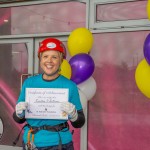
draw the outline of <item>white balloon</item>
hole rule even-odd
[[[90,77],[90,78],[81,83],[77,85],[80,90],[84,93],[87,99],[87,100],[91,100],[95,94],[96,92],[96,87],[97,89],[96,83],[93,77]]]
[[[88,101],[86,97],[83,93],[83,91],[82,93],[80,89],[78,89],[79,94],[81,103],[82,105],[83,110],[87,107],[87,103]]]

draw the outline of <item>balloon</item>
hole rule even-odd
[[[150,19],[150,0],[148,0],[146,8],[148,17],[149,21]]]
[[[71,74],[72,70],[71,72],[71,67],[67,60],[65,59],[64,58],[60,68],[60,72],[59,73],[69,79],[71,78]]]
[[[78,28],[74,30],[73,30],[70,35],[67,42],[68,49],[71,56],[73,56],[80,53],[86,53],[90,52],[91,47],[92,49],[93,41],[93,37],[91,32],[86,28]]]
[[[83,82],[77,85],[80,90],[84,93],[87,99],[87,100],[91,100],[94,95],[95,95],[96,91],[96,87],[97,89],[96,84],[96,83],[93,77],[90,77],[90,78]]]
[[[150,67],[146,60],[144,58],[138,65],[135,72],[135,78],[137,86],[139,89],[146,97],[150,98]]]
[[[78,84],[86,80],[87,79],[93,74],[95,66],[94,62],[91,56],[87,54],[81,53],[82,54],[78,54],[72,57],[69,62],[71,66],[72,70],[71,80],[75,82],[77,84]]]
[[[144,56],[148,63],[149,65],[150,63],[150,34],[147,35],[149,36],[147,36],[145,41],[144,44]]]
[[[79,89],[78,90],[79,94],[81,103],[82,104],[82,108],[85,109],[87,106],[87,101],[88,101],[86,97],[83,92]]]

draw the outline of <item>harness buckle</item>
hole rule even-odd
[[[29,150],[38,150],[33,142],[30,142],[26,144],[26,149]]]
[[[43,126],[42,127],[43,130],[47,130],[47,126],[45,125]]]

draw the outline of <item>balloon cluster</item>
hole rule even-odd
[[[93,37],[91,32],[86,28],[78,28],[74,30],[73,30],[69,36],[68,39],[67,44],[69,53],[71,57],[69,61],[70,62],[66,62],[69,67],[68,66],[68,70],[64,69],[66,71],[61,73],[73,81],[77,84],[79,92],[80,98],[83,108],[87,107],[86,106],[86,102],[92,98],[95,94],[96,90],[96,83],[93,77],[92,78],[93,71],[94,73],[95,66],[94,62],[92,58],[89,54],[90,51],[93,45]],[[62,65],[62,71],[66,65],[65,63],[64,67]]]
[[[146,8],[147,12],[148,19],[150,20],[150,0],[148,0]]]
[[[135,78],[137,86],[142,93],[147,97],[150,98],[150,34],[148,34],[144,43],[143,49],[144,55],[145,58],[142,60],[141,61],[138,65],[135,72]]]
[[[147,97],[150,98],[150,35],[149,33],[145,40],[143,48],[144,56],[145,58],[142,60],[141,61],[138,65],[135,72],[135,78],[137,86],[142,93]],[[146,8],[148,17],[149,21],[150,19],[150,0],[148,0]]]

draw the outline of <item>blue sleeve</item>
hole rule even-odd
[[[77,84],[73,84],[71,89],[70,92],[69,97],[69,101],[75,105],[77,110],[82,110],[82,106],[80,100],[80,98],[77,86],[75,85]]]
[[[25,80],[22,87],[19,97],[17,103],[25,101],[25,93],[27,81]]]

